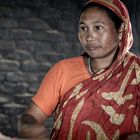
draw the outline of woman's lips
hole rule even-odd
[[[88,45],[85,47],[89,50],[95,50],[101,47],[98,45]]]

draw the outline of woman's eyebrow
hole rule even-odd
[[[86,24],[82,21],[80,21],[79,24]]]

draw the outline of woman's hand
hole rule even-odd
[[[39,124],[31,124],[33,125],[24,124],[23,126],[22,124],[21,131],[20,129],[19,134],[21,138],[25,138],[37,140],[47,140],[48,139],[47,136],[47,131],[45,127],[43,125]]]
[[[12,140],[10,137],[6,136],[0,132],[0,140]]]
[[[26,138],[30,140],[48,140],[47,135],[47,131],[45,126],[43,125],[45,120],[49,117],[41,111],[33,102],[27,109],[24,113],[20,118],[19,121],[19,125],[18,129],[19,135],[21,138]]]

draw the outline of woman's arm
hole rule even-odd
[[[32,102],[30,106],[28,107],[27,108],[23,115],[20,117],[19,122],[19,136],[22,138],[29,138],[40,139],[44,139],[46,140],[47,138],[47,131],[44,125],[43,126],[43,122],[49,117],[39,109],[37,105],[36,105]]]

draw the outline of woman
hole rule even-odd
[[[131,26],[127,10],[124,4],[118,0],[90,0],[82,7],[79,22],[79,30],[78,35],[80,42],[86,52],[81,56],[60,61],[48,72],[41,85],[37,93],[33,98],[33,102],[27,109],[21,118],[20,133],[22,137],[35,138],[42,139],[46,137],[46,129],[42,124],[47,117],[49,117],[55,110],[55,121],[51,139],[54,140],[82,140],[91,140],[130,139],[139,139],[140,123],[139,124],[140,112],[140,88],[140,80],[139,76],[140,72],[140,59],[131,53],[129,51],[133,41]]]

